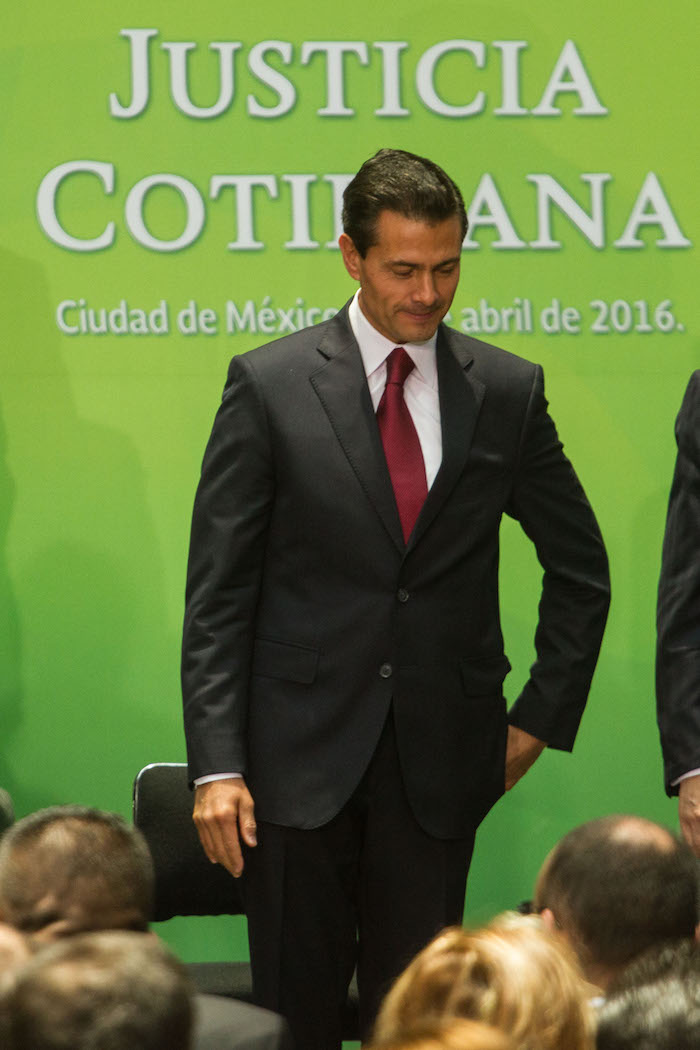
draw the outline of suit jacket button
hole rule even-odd
[[[404,588],[400,588],[397,593],[397,598],[399,602],[404,603],[408,601],[410,596],[408,591]]]
[[[388,663],[384,663],[380,668],[379,673],[381,677],[386,679],[392,676],[393,670],[392,665]]]

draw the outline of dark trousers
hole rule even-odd
[[[342,1040],[341,1017],[351,975],[357,966],[362,1037],[367,1038],[384,993],[413,956],[444,926],[462,923],[466,878],[475,838],[442,841],[429,836],[416,822],[404,792],[391,713],[368,769],[353,796],[334,819],[318,829],[300,830],[258,822],[258,847],[246,852],[244,882],[255,999],[258,1004],[286,1016],[299,1050],[337,1050]]]

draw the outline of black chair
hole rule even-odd
[[[133,820],[147,840],[153,859],[155,872],[155,895],[152,921],[164,921],[176,916],[243,914],[244,910],[238,882],[221,866],[211,864],[202,850],[192,818],[192,795],[188,786],[186,765],[177,763],[154,763],[143,768],[135,779],[133,793]],[[188,964],[188,970],[199,992],[252,1001],[252,983],[249,963],[243,962],[201,962]]]
[[[133,799],[133,820],[147,840],[153,858],[156,882],[153,921],[162,921],[177,916],[245,914],[239,884],[223,867],[209,862],[200,844],[192,818],[192,794],[188,786],[187,765],[178,763],[153,763],[143,768],[134,780]],[[200,962],[188,964],[188,969],[198,992],[222,996],[252,1002],[252,982],[249,962]],[[359,1018],[356,983],[353,978],[348,998],[343,1025],[343,1039],[359,1040]]]
[[[0,788],[0,835],[14,823],[14,810],[11,797],[5,789]]]

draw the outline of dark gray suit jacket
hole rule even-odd
[[[268,1010],[222,996],[196,995],[194,999],[194,1021],[193,1050],[293,1050],[293,1043],[287,1024],[282,1017]]]
[[[544,573],[536,639],[537,659],[509,720],[558,748],[571,749],[604,632],[609,597],[607,562],[597,523],[548,415],[540,367],[440,325],[436,349],[443,444],[442,464],[409,542],[405,546],[361,357],[347,318],[347,306],[332,320],[234,358],[205,458],[193,516],[183,654],[183,687],[190,776],[244,769],[260,820],[311,828],[329,821],[351,795],[372,755],[392,700],[398,746],[408,797],[422,827],[437,838],[470,834],[503,790],[507,720],[502,684],[510,666],[503,649],[498,596],[499,528],[503,512],[516,518],[535,545]]]
[[[657,613],[657,713],[664,763],[665,785],[668,795],[679,794],[672,782],[683,774],[700,767],[700,405],[700,371],[696,371],[690,378],[676,424],[678,452],[670,496],[663,549]]]

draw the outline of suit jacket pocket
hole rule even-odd
[[[316,676],[319,654],[317,649],[303,645],[264,638],[257,638],[254,643],[252,669],[254,675],[284,680],[304,684],[311,684]]]

